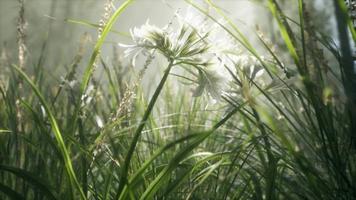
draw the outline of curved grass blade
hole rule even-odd
[[[112,28],[117,19],[120,15],[129,5],[129,4],[133,2],[133,0],[127,0],[118,8],[109,20],[104,28],[102,33],[100,37],[95,45],[94,50],[90,58],[89,64],[88,65],[84,73],[81,84],[81,95],[85,91],[89,83],[89,81],[94,70],[94,64],[102,46],[108,34]]]
[[[0,130],[0,134],[3,133],[11,133],[13,131],[7,130]]]
[[[151,199],[153,199],[153,197],[157,191],[161,188],[163,184],[165,184],[167,179],[168,179],[170,174],[176,169],[180,162],[188,156],[192,151],[194,149],[209,136],[212,132],[211,130],[206,132],[200,133],[199,137],[195,138],[192,142],[182,149],[172,158],[168,164],[158,175],[150,184],[143,194],[140,198],[140,200]]]
[[[201,133],[197,133],[199,134],[192,142],[182,149],[172,158],[168,164],[158,175],[150,184],[143,194],[140,198],[141,200],[148,199],[152,199],[155,194],[160,188],[161,185],[165,184],[166,181],[170,174],[176,169],[180,162],[187,158],[190,153],[207,138],[213,133],[220,127],[224,124],[236,113],[246,105],[246,103],[247,102],[243,103],[239,106],[235,107],[228,113],[218,122],[209,130]]]
[[[125,158],[124,165],[123,163],[122,173],[120,176],[120,183],[117,194],[115,199],[119,198],[122,191],[126,185],[128,181],[127,177],[130,163],[137,144],[142,132],[144,127],[146,124],[156,102],[166,82],[171,70],[174,65],[173,61],[171,61],[166,69],[162,78],[159,83],[153,95],[150,100],[146,110],[140,122],[138,127],[135,132],[127,154]]]
[[[223,159],[222,161],[221,157],[225,155],[231,154],[231,152],[222,152],[224,153],[218,152],[220,153],[211,153],[211,155],[208,155],[200,160],[199,159],[196,163],[186,170],[185,169],[184,175],[176,178],[168,187],[164,193],[164,196],[168,196],[169,194],[173,192],[182,184],[184,180],[188,179],[189,175],[191,175],[194,171],[210,161],[212,161],[215,159],[221,159],[221,160],[218,161],[218,163],[222,164]],[[200,180],[198,184],[198,185],[202,184],[205,180],[203,180],[204,178],[203,173],[204,174],[207,175],[207,173],[205,172],[207,170],[212,167],[214,166],[212,165],[204,169],[206,170],[204,171],[203,169],[200,175]],[[192,156],[191,156],[184,160],[183,162],[196,156],[200,156],[197,154]],[[196,188],[194,188],[191,190],[196,190]],[[203,177],[203,179],[201,179],[202,177]]]
[[[60,152],[65,165],[66,171],[71,184],[73,188],[75,188],[79,191],[81,198],[82,199],[86,199],[86,198],[78,181],[74,171],[69,153],[62,137],[62,135],[56,120],[46,101],[37,87],[31,80],[21,69],[14,65],[13,66],[14,68],[25,81],[29,84],[36,95],[40,101],[46,112],[50,121],[51,127],[54,134],[56,140],[58,144],[58,148]],[[75,197],[73,190],[72,192],[73,198]]]
[[[210,0],[205,0],[206,3],[210,6],[220,15],[226,20],[228,25],[232,27],[233,31],[209,14],[207,10],[194,3],[192,0],[185,0],[186,2],[202,13],[208,18],[217,24],[225,31],[229,34],[235,39],[259,61],[271,78],[273,78],[269,65],[264,61],[257,51],[252,45],[247,38],[238,28],[221,10],[221,9]],[[237,35],[234,33],[236,31]]]
[[[140,181],[141,180],[141,176],[143,173],[150,165],[155,159],[164,153],[164,152],[178,144],[189,141],[197,137],[199,137],[199,134],[190,134],[186,136],[185,136],[167,144],[161,148],[156,151],[141,167],[142,168],[138,169],[135,173],[130,179],[128,184],[131,188],[135,188]],[[119,199],[121,199],[123,200],[127,198],[128,191],[128,187],[126,185]]]
[[[349,30],[351,33],[352,38],[355,43],[356,41],[356,31],[351,18],[348,13],[348,9],[345,4],[345,1],[341,0],[334,0],[335,3],[338,4],[339,7],[344,16],[345,20]]]
[[[48,186],[45,182],[45,181],[40,179],[33,174],[29,172],[22,169],[17,168],[9,166],[1,165],[0,166],[0,171],[5,171],[13,174],[29,182],[30,183],[38,189],[44,194],[51,199],[55,199],[54,200],[58,199],[56,196]],[[1,185],[0,186],[0,190],[5,189],[6,189],[7,186]],[[7,191],[10,192],[11,194],[11,191]],[[10,189],[12,188],[7,188]]]
[[[281,15],[274,0],[269,0],[268,3],[269,8],[272,14],[275,18],[277,20],[280,31],[286,45],[292,57],[298,68],[300,68],[300,59],[297,53],[297,50],[294,44],[293,37],[288,30],[289,30],[285,23],[284,19]]]
[[[10,199],[17,200],[25,200],[24,196],[22,196],[22,195],[11,188],[1,183],[0,184],[0,191],[7,195]]]
[[[93,28],[100,28],[101,26],[97,24],[81,20],[70,19],[66,19],[63,21],[67,22],[81,25]],[[128,37],[130,36],[130,34],[123,32],[122,32],[115,30],[111,30],[108,32],[111,32],[121,36]]]
[[[199,179],[199,181],[189,193],[187,199],[190,199],[192,195],[197,189],[199,186],[205,182],[207,178],[208,178],[212,175],[214,171],[220,167],[223,162],[223,160],[221,160],[217,162],[202,170],[202,172],[197,179]]]
[[[87,88],[92,75],[94,71],[94,65],[98,56],[100,52],[100,50],[108,34],[112,28],[117,19],[120,15],[129,5],[129,4],[133,2],[133,0],[127,0],[118,8],[108,21],[106,26],[104,28],[100,37],[96,43],[93,51],[90,57],[90,60],[84,72],[80,86],[80,92],[79,96],[81,97],[84,93]],[[78,98],[78,101],[76,105],[76,110],[74,111],[74,115],[72,121],[72,126],[70,130],[70,132],[74,132],[76,128],[77,120],[79,113],[81,109],[81,98]]]

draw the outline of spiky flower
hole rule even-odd
[[[159,28],[149,24],[149,20],[144,25],[139,28],[135,28],[130,31],[133,40],[136,44],[129,45],[119,44],[120,46],[128,48],[125,51],[126,56],[133,54],[133,64],[139,54],[147,55],[157,51],[175,65],[182,67],[192,75],[195,76],[195,81],[198,85],[194,92],[194,96],[198,96],[202,94],[205,89],[213,98],[218,99],[220,98],[221,88],[221,82],[222,78],[210,68],[215,64],[213,61],[213,52],[210,51],[210,45],[207,41],[210,32],[202,32],[184,23],[180,24],[178,30],[174,30],[167,26],[163,28]]]

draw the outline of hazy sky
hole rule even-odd
[[[27,30],[27,43],[28,51],[34,62],[39,55],[43,43],[47,41],[46,59],[49,64],[63,63],[64,60],[70,61],[77,50],[78,44],[81,36],[84,32],[88,32],[95,41],[97,33],[97,29],[70,23],[65,23],[63,19],[74,19],[94,23],[98,23],[102,16],[104,11],[104,4],[107,0],[25,0],[25,18],[28,23]],[[151,23],[159,26],[163,26],[170,22],[176,12],[179,8],[183,14],[188,6],[183,0],[136,0],[120,17],[115,25],[114,29],[121,31],[126,32],[132,27],[142,25],[149,18]],[[17,17],[19,8],[18,1],[14,0],[0,0],[0,43],[2,47],[6,41],[8,50],[13,54],[16,54],[16,29]],[[253,26],[252,22],[256,20],[256,13],[251,2],[244,0],[218,0],[218,5],[222,6],[234,19],[242,21]],[[107,41],[112,42],[116,42],[129,41],[130,39],[111,34]],[[112,50],[112,43],[104,46],[104,53]],[[115,1],[115,5],[119,6],[122,0]],[[51,19],[45,16],[53,16],[56,20]]]

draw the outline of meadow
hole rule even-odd
[[[125,13],[131,8],[139,5],[140,0],[102,0],[103,13],[98,13],[99,21],[78,17],[62,19],[49,15],[41,16],[53,23],[63,23],[68,27],[79,27],[93,31],[71,39],[76,41],[74,49],[63,43],[57,46],[71,53],[64,59],[52,57],[54,62],[47,62],[48,38],[41,38],[32,31],[37,29],[27,23],[29,0],[18,0],[13,10],[16,14],[16,41],[1,45],[0,60],[0,199],[56,199],[61,200],[118,199],[200,199],[225,200],[234,199],[273,200],[278,199],[343,200],[356,199],[356,99],[355,46],[356,34],[353,22],[356,4],[353,0],[325,0],[324,5],[307,0],[250,0],[251,5],[266,13],[268,20],[256,17],[255,24],[242,25],[224,5],[225,1],[211,0],[179,0],[181,7],[175,10],[168,8],[173,1],[163,1],[171,15],[163,26],[152,23],[147,15],[143,24],[131,26],[128,30],[118,29],[116,25],[131,20]]]

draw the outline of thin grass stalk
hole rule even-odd
[[[261,57],[256,50],[244,35],[232,21],[223,13],[219,7],[214,4],[211,0],[205,0],[214,10],[226,20],[231,27],[232,27],[233,31],[230,30],[220,22],[210,15],[207,11],[200,7],[191,0],[185,0],[187,3],[191,5],[206,16],[217,24],[228,33],[235,39],[258,60],[265,69],[268,74],[272,79],[274,78],[272,75],[268,65],[263,61]],[[237,35],[233,32],[234,30],[237,34]]]
[[[348,33],[347,24],[347,13],[342,9],[342,5],[339,0],[333,0],[334,4],[336,20],[338,29],[338,34],[340,42],[341,56],[341,61],[340,66],[344,79],[343,83],[346,93],[348,97],[348,104],[351,121],[351,127],[350,134],[351,132],[350,138],[351,136],[353,143],[355,149],[356,147],[356,79],[355,68],[353,60]],[[354,40],[355,42],[355,37]]]
[[[337,9],[342,12],[344,16],[343,17],[346,28],[347,27],[351,34],[353,41],[356,42],[356,30],[351,19],[352,16],[349,16],[348,14],[348,10],[345,4],[345,1],[343,0],[333,0],[335,9]],[[352,0],[349,2],[351,3],[354,1]],[[352,15],[352,13],[349,14]],[[338,18],[338,15],[337,16]]]
[[[189,141],[200,136],[199,134],[190,134],[186,136],[185,136],[167,144],[156,151],[153,154],[150,158],[146,160],[142,166],[131,176],[129,181],[128,183],[123,190],[123,191],[121,194],[119,199],[121,200],[122,199],[123,200],[127,198],[128,189],[128,185],[131,187],[137,187],[138,182],[139,184],[140,179],[139,179],[142,174],[156,158],[163,154],[166,151],[171,148],[175,147],[175,145],[188,141]]]
[[[266,167],[266,172],[265,170],[266,176],[266,198],[267,200],[274,199],[275,182],[276,174],[276,166],[277,162],[275,156],[274,156],[272,151],[270,142],[268,137],[269,137],[261,119],[259,114],[256,109],[252,107],[252,109],[253,115],[256,120],[257,127],[258,127],[262,134],[262,136],[267,154],[268,164]]]
[[[248,103],[244,101],[244,103],[237,107],[235,107],[228,113],[218,122],[209,130],[198,134],[200,135],[196,138],[190,143],[187,146],[183,148],[177,153],[174,156],[169,162],[168,164],[157,176],[149,185],[145,191],[140,198],[141,200],[148,199],[152,199],[154,195],[162,184],[164,183],[168,176],[178,165],[184,158],[186,158],[189,153],[200,144],[220,127],[224,124],[235,114]]]
[[[281,34],[288,49],[302,76],[303,75],[306,73],[305,69],[302,68],[300,64],[300,58],[297,52],[296,46],[295,45],[295,41],[291,32],[292,31],[289,31],[287,24],[284,19],[281,15],[280,11],[278,6],[274,0],[269,0],[268,3],[269,8],[272,14],[276,19],[278,23]]]
[[[120,179],[118,191],[115,199],[118,199],[121,193],[125,186],[128,182],[127,178],[131,160],[137,144],[140,137],[143,129],[146,124],[156,102],[167,80],[169,74],[171,70],[174,65],[174,60],[170,60],[170,61],[159,84],[156,89],[153,95],[141,120],[137,129],[136,130],[128,151],[125,158],[122,169],[120,177]]]
[[[81,93],[82,95],[85,91],[89,83],[91,77],[94,70],[94,66],[96,59],[100,52],[100,50],[108,34],[112,28],[117,19],[121,14],[133,1],[134,0],[127,0],[119,7],[111,17],[105,26],[100,36],[100,37],[96,43],[88,65],[84,73],[83,78],[81,84]]]
[[[62,134],[60,130],[56,120],[46,101],[37,87],[31,80],[21,69],[16,66],[13,66],[14,68],[25,81],[29,84],[36,95],[39,99],[47,114],[50,121],[51,127],[57,141],[59,150],[61,153],[62,158],[64,162],[66,171],[71,184],[73,188],[75,188],[79,191],[81,199],[85,200],[86,198],[76,176],[72,165],[70,156],[66,146],[62,137]],[[73,191],[71,187],[72,195],[72,199],[76,199],[74,191]]]
[[[0,191],[5,194],[12,199],[21,200],[25,200],[25,198],[22,194],[17,191],[12,189],[12,188],[5,185],[1,183],[0,184]]]
[[[95,63],[97,58],[100,53],[101,48],[108,34],[112,28],[117,19],[121,14],[134,0],[126,0],[113,14],[105,26],[100,36],[100,37],[96,43],[92,54],[91,55],[89,63],[84,72],[80,86],[80,90],[79,97],[80,97],[84,94],[89,84],[89,82],[91,78],[95,68]],[[78,102],[76,104],[76,108],[72,121],[72,126],[70,130],[72,133],[75,131],[77,123],[76,122],[79,116],[79,114],[81,110],[81,98],[79,98]]]
[[[25,28],[26,24],[25,17],[25,11],[24,4],[25,0],[18,0],[20,5],[20,9],[19,14],[17,26],[17,34],[18,52],[18,66],[23,70],[25,66],[25,57],[26,50],[25,41]]]
[[[58,199],[56,195],[53,192],[51,188],[47,185],[45,181],[40,179],[34,174],[24,170],[9,166],[1,165],[0,166],[0,171],[6,171],[15,175],[18,177],[20,177],[40,189],[40,191],[44,193],[48,198],[54,200]],[[0,189],[1,191],[2,187],[0,184]],[[27,196],[26,194],[25,197]]]
[[[302,47],[303,60],[303,64],[306,68],[307,64],[307,57],[306,59],[307,51],[305,40],[305,34],[304,17],[304,1],[302,0],[298,0],[298,6],[299,16],[301,37]]]
[[[16,155],[15,153],[16,161],[16,165],[23,168],[24,163],[23,163],[25,156],[25,150],[21,140],[19,138],[23,131],[23,113],[20,107],[19,103],[21,98],[21,94],[23,89],[23,84],[21,78],[17,78],[17,88],[13,91],[17,94],[15,106],[16,112],[16,123],[15,143]],[[20,7],[18,15],[17,24],[17,34],[18,56],[18,64],[21,69],[25,69],[26,59],[26,54],[25,35],[26,37],[25,30],[26,26],[25,13],[25,9],[24,0],[18,0],[19,5]],[[21,186],[20,185],[21,181],[17,179],[16,182],[16,187],[15,185],[16,190],[20,190]]]

